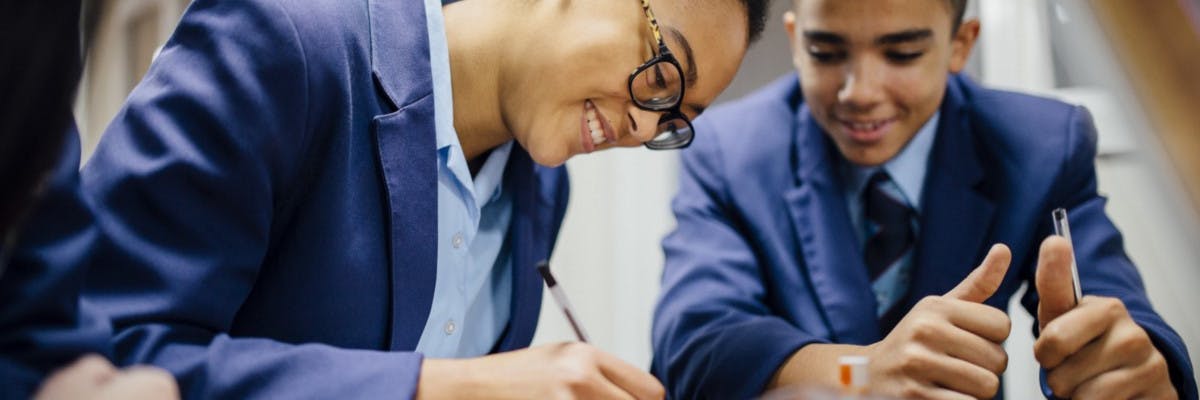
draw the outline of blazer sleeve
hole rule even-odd
[[[672,398],[752,398],[760,395],[778,368],[802,346],[822,340],[805,332],[772,313],[767,303],[761,268],[754,250],[746,240],[749,235],[739,223],[729,199],[719,145],[715,136],[708,140],[697,140],[682,156],[680,187],[672,205],[678,226],[664,239],[665,263],[662,281],[662,292],[654,314],[652,372],[664,383]],[[705,126],[700,130],[712,132],[715,127]]]
[[[72,128],[66,135],[66,145],[57,167],[19,234],[8,266],[0,271],[0,398],[25,398],[30,396],[45,375],[87,353],[107,354],[107,340],[111,334],[110,324],[95,309],[79,301],[87,262],[99,236],[93,221],[92,209],[80,194],[78,166],[80,157],[79,134]]]
[[[418,353],[344,349],[321,344],[292,344],[261,338],[234,337],[229,334],[235,315],[251,291],[269,247],[276,207],[292,189],[289,185],[302,171],[319,107],[309,103],[310,86],[330,83],[309,81],[305,52],[321,50],[305,48],[287,11],[271,0],[228,1],[200,0],[192,3],[170,40],[110,126],[83,174],[85,192],[97,202],[97,219],[108,242],[96,257],[98,264],[89,274],[85,297],[110,314],[115,331],[114,350],[119,364],[153,363],[174,373],[186,398],[413,398],[422,359]]]
[[[1048,217],[1052,208],[1066,207],[1071,221],[1072,238],[1083,294],[1118,298],[1122,301],[1133,319],[1148,333],[1157,348],[1167,360],[1172,381],[1181,399],[1197,399],[1196,383],[1187,350],[1182,339],[1153,309],[1138,271],[1125,252],[1121,233],[1104,212],[1106,199],[1098,194],[1095,161],[1097,153],[1097,133],[1090,113],[1082,107],[1075,107],[1070,118],[1067,152],[1064,159],[1045,213],[1045,221],[1038,226],[1036,243],[1054,232]],[[1022,300],[1024,306],[1036,319],[1038,299],[1036,291],[1030,290]],[[1024,268],[1029,287],[1034,287],[1036,257],[1036,252]],[[1033,328],[1036,336],[1039,323],[1034,323]],[[1043,381],[1043,392],[1047,392]]]

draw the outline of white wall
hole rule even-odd
[[[91,43],[75,106],[75,116],[81,136],[82,150],[81,156],[85,160],[90,156],[104,130],[122,106],[127,96],[141,79],[155,52],[168,38],[175,28],[189,0],[106,0],[89,2],[89,7],[100,7],[102,17],[97,23]]]
[[[658,291],[663,259],[659,241],[675,225],[669,209],[669,201],[675,190],[678,158],[675,152],[653,152],[642,149],[609,150],[569,161],[571,181],[571,201],[551,264],[557,278],[579,314],[578,318],[591,337],[593,343],[636,365],[648,367],[650,359],[650,326],[652,310]],[[574,335],[555,303],[547,296],[543,300],[541,320],[533,342],[538,343],[574,340]]]

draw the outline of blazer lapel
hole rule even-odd
[[[983,191],[985,174],[974,139],[961,90],[951,79],[941,111],[941,118],[928,166],[920,222],[920,231],[915,258],[912,286],[905,303],[910,307],[923,297],[929,295],[941,295],[955,286],[980,263],[988,248],[983,242],[993,222],[995,204]]]
[[[537,263],[548,257],[548,236],[542,211],[545,206],[541,203],[539,175],[535,171],[535,167],[528,153],[518,146],[514,147],[505,171],[504,185],[512,190],[514,195],[513,216],[507,239],[512,249],[512,280],[513,290],[510,320],[494,351],[505,351],[527,346],[533,336],[540,311],[542,282],[536,271]]]
[[[387,198],[387,213],[391,294],[391,316],[388,348],[392,350],[411,350],[416,348],[430,310],[436,280],[437,258],[437,168],[434,111],[427,31],[423,2],[413,2],[372,0],[370,4],[371,26],[372,70],[381,88],[397,111],[374,118],[372,127]]]
[[[849,218],[845,197],[835,175],[835,164],[830,143],[805,106],[801,106],[793,129],[795,141],[792,160],[796,175],[796,186],[786,191],[783,196],[790,214],[801,252],[798,256],[802,268],[806,268],[807,276],[824,311],[824,317],[835,342],[853,344],[868,344],[879,340],[879,329],[876,317],[876,305],[860,248]]]

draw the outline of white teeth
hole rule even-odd
[[[606,141],[606,139],[601,125],[597,117],[595,109],[588,109],[586,114],[589,131],[594,144],[600,144]]]
[[[877,129],[883,125],[883,122],[875,122],[871,123],[847,123],[851,128],[856,131],[872,131]]]

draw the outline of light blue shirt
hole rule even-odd
[[[511,141],[491,151],[482,167],[473,179],[453,124],[452,86],[447,42],[441,0],[425,0],[432,72],[438,165],[438,248],[436,282],[430,313],[416,349],[428,357],[473,357],[487,354],[496,344],[509,320],[512,290],[511,255],[507,234],[512,217],[512,196],[502,188],[504,172],[513,145]]]
[[[936,135],[941,112],[937,112],[931,117],[897,155],[880,166],[872,167],[863,167],[855,165],[843,159],[839,168],[850,217],[860,243],[860,248],[864,247],[867,240],[873,232],[873,228],[865,219],[862,201],[862,195],[871,176],[881,168],[886,171],[891,178],[891,186],[888,190],[901,195],[919,217],[921,210],[921,196],[925,180],[929,158]],[[913,251],[904,259],[901,268],[892,268],[878,278],[872,285],[880,308],[877,313],[881,314],[905,293],[910,282],[911,260]],[[919,239],[919,226],[916,220],[912,222],[916,234]]]

